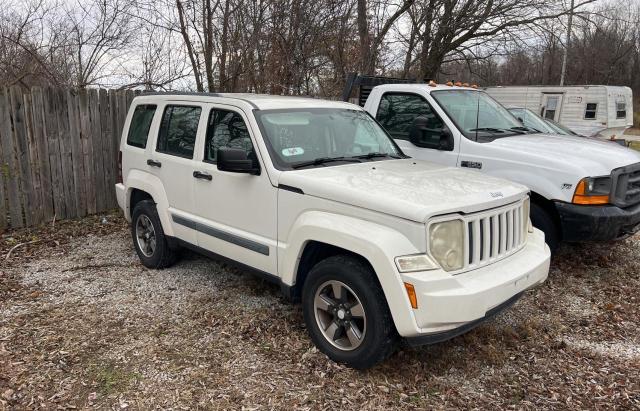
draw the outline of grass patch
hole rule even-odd
[[[97,385],[97,390],[102,394],[106,395],[123,392],[132,385],[138,382],[141,376],[137,373],[127,371],[119,368],[111,364],[106,365],[96,366],[91,368],[92,381],[93,379]]]

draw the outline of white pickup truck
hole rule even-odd
[[[469,168],[526,185],[531,191],[531,218],[534,225],[545,233],[547,242],[553,251],[561,241],[573,242],[614,240],[635,233],[640,227],[640,153],[614,143],[575,136],[543,134],[525,127],[508,111],[484,92],[475,88],[452,85],[431,84],[386,84],[372,87],[363,107],[387,130],[406,154],[414,158],[454,167]]]
[[[545,281],[548,273],[550,253],[541,231],[533,229],[529,220],[529,197],[527,187],[502,179],[407,158],[382,128],[361,108],[351,104],[310,99],[236,94],[145,94],[133,100],[125,123],[120,149],[121,174],[116,189],[118,202],[130,224],[133,244],[142,263],[149,268],[165,268],[174,262],[178,248],[187,247],[207,255],[226,259],[279,284],[284,294],[302,302],[305,321],[313,342],[331,358],[358,368],[370,367],[392,353],[399,336],[414,344],[434,343],[461,334],[513,303],[524,291]]]

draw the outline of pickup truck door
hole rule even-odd
[[[434,109],[425,96],[416,93],[393,91],[386,91],[380,96],[375,115],[377,120],[395,140],[405,154],[417,159],[430,161],[449,166],[456,166],[459,152],[459,136],[456,129],[448,126],[441,115]],[[453,145],[447,149],[442,149],[440,142],[443,132],[448,133],[453,141]],[[414,130],[417,117],[421,117],[422,126],[419,132]],[[369,99],[377,97],[373,94]],[[416,139],[416,133],[420,135]]]
[[[197,156],[193,166],[191,179],[194,185],[194,194],[197,219],[197,232],[198,246],[216,254],[226,257],[266,273],[276,275],[277,271],[276,240],[277,236],[277,188],[272,186],[256,148],[255,138],[243,111],[237,107],[220,104],[208,105],[203,114],[207,120],[205,132],[197,147]],[[247,151],[248,158],[252,158],[260,162],[261,171],[259,175],[221,171],[216,166],[216,150],[223,147],[240,148]]]

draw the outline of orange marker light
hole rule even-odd
[[[469,87],[469,83],[465,83],[467,82],[463,83],[464,88],[465,87]]]
[[[575,204],[594,205],[609,204],[609,195],[586,195],[586,185],[585,180],[581,180],[578,184],[575,191],[572,201]]]
[[[428,85],[432,87],[436,87],[437,85],[438,84],[434,81],[433,80],[429,81]]]
[[[410,302],[413,309],[417,309],[418,307],[417,301],[417,297],[414,286],[412,284],[408,283],[405,282],[404,285]]]
[[[473,85],[472,83],[471,88],[477,89],[478,87],[478,85],[474,84]]]
[[[456,82],[454,85],[459,87],[463,85],[462,84],[461,82]]]
[[[452,81],[448,81],[446,84],[446,85],[451,87],[452,86],[454,85]]]

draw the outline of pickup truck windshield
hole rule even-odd
[[[549,133],[553,134],[557,131],[550,125],[544,119],[528,109],[520,108],[508,108],[509,112],[511,113],[522,122],[524,126],[528,127],[542,133]]]
[[[491,141],[497,138],[505,137],[532,132],[528,128],[524,127],[509,111],[485,93],[480,91],[460,89],[445,90],[431,91],[431,95],[445,111],[465,137],[475,141]]]
[[[255,111],[255,115],[272,157],[279,169],[293,169],[320,166],[329,166],[357,162],[401,158],[405,157],[395,143],[386,133],[366,112],[359,110],[327,108],[309,108],[305,109],[284,109]]]

